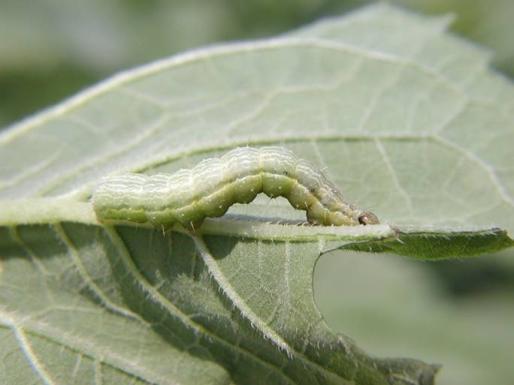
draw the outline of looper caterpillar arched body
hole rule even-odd
[[[322,225],[342,225],[379,224],[378,219],[373,213],[361,210],[345,201],[340,191],[325,176],[306,161],[298,158],[290,151],[282,147],[270,146],[258,148],[242,147],[230,151],[219,158],[205,159],[191,169],[183,169],[173,174],[160,174],[150,175],[131,173],[112,176],[104,178],[95,189],[92,197],[93,207],[99,221],[105,223],[123,223],[148,224],[158,227],[168,228],[178,223],[187,228],[193,229],[198,228],[206,217],[218,217],[223,215],[233,203],[249,203],[261,192],[273,198],[279,196],[285,197],[294,208],[306,210],[308,223]]]

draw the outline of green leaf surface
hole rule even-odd
[[[397,236],[363,242],[352,243],[341,246],[340,249],[374,252],[384,252],[423,259],[435,260],[477,255],[503,250],[514,246],[514,242],[508,235],[506,231],[495,228],[483,230],[463,230],[404,228],[395,235]]]
[[[487,57],[478,49],[444,33],[448,19],[427,19],[380,4],[341,18],[327,20],[277,39],[217,46],[166,59],[119,75],[42,114],[31,117],[0,135],[0,352],[4,358],[0,373],[0,383],[13,383],[289,384],[431,384],[438,367],[409,359],[378,359],[363,352],[348,338],[331,332],[314,303],[312,288],[313,269],[321,252],[338,247],[358,247],[428,258],[462,256],[501,249],[513,243],[506,233],[514,228],[514,157],[509,144],[513,139],[514,92],[510,83],[487,69]],[[88,201],[97,180],[108,173],[128,171],[171,172],[239,145],[282,144],[323,169],[351,201],[374,209],[386,225],[347,229],[291,225],[303,217],[282,200],[259,199],[250,205],[235,205],[227,217],[208,221],[197,235],[123,226],[99,226]],[[420,223],[448,230],[408,231]],[[463,234],[462,225],[474,229]]]

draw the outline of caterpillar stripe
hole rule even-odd
[[[285,197],[295,209],[305,210],[308,222],[312,224],[325,225],[341,225],[378,224],[379,220],[372,212],[364,211],[345,201],[340,191],[319,171],[306,161],[298,158],[290,151],[282,147],[270,146],[261,148],[239,147],[218,158],[205,159],[191,169],[183,169],[173,174],[161,174],[149,175],[132,173],[106,177],[97,186],[92,195],[93,207],[99,221],[105,223],[123,223],[148,224],[158,227],[168,228],[178,223],[187,228],[193,229],[198,228],[206,217],[218,217],[223,215],[233,203],[249,203],[261,192],[272,198],[280,196]]]

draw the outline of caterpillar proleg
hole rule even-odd
[[[280,196],[285,197],[294,208],[306,211],[308,223],[320,225],[355,225],[378,224],[379,220],[372,212],[362,210],[346,202],[338,188],[319,171],[306,161],[298,158],[290,151],[282,147],[270,146],[260,148],[242,147],[230,151],[219,158],[205,159],[192,168],[180,170],[173,174],[160,174],[150,175],[131,173],[105,177],[97,186],[92,195],[93,207],[99,221],[105,223],[125,223],[148,224],[158,227],[168,228],[178,223],[187,228],[197,229],[206,217],[218,217],[223,215],[233,203],[249,203],[261,192],[273,198]]]

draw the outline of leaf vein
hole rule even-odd
[[[200,334],[217,341],[229,349],[241,354],[245,355],[257,362],[277,372],[288,383],[295,384],[295,382],[286,374],[277,369],[275,364],[267,361],[242,347],[233,345],[219,336],[213,333],[201,325],[195,322],[172,303],[153,288],[139,271],[130,257],[129,253],[113,226],[106,227],[106,230],[113,244],[117,249],[123,262],[129,271],[143,290],[147,292],[152,300],[167,310],[168,314],[176,318],[185,326],[192,329],[196,333]]]

